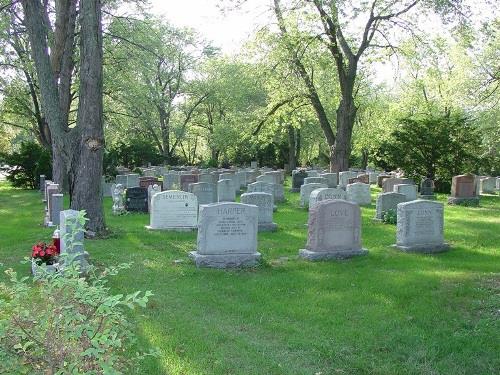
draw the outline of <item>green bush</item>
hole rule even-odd
[[[82,277],[79,263],[68,255],[72,253],[71,248],[76,245],[77,221],[81,226],[85,221],[83,210],[74,222],[66,224],[73,227],[72,234],[66,237],[68,252],[59,258],[59,268],[50,272],[45,264],[37,266],[33,279],[26,277],[19,278],[16,272],[11,269],[6,270],[10,283],[0,283],[0,373],[33,374],[121,374],[132,367],[134,362],[142,359],[147,355],[156,355],[153,352],[131,355],[130,350],[136,340],[131,325],[127,320],[123,308],[145,307],[152,292],[111,295],[107,286],[107,277],[117,274],[121,269],[130,268],[130,264],[122,264],[116,267],[107,268],[99,272],[91,265],[86,271],[86,278]]]
[[[162,164],[163,160],[162,156],[158,151],[155,145],[148,141],[131,137],[125,144],[124,142],[113,145],[107,148],[104,155],[104,171],[106,175],[116,175],[116,167],[120,166],[124,166],[131,169],[141,166],[145,166],[149,163],[156,165]]]
[[[391,224],[393,225],[397,224],[397,211],[393,209],[389,209],[389,210],[383,212],[382,215],[382,222],[387,224]]]
[[[1,167],[0,170],[7,173],[7,179],[14,187],[18,187],[34,189],[39,187],[39,175],[44,174],[49,180],[51,175],[51,157],[49,151],[35,142],[24,142],[20,144],[20,149],[10,154],[0,154],[0,160],[8,166],[6,167]]]

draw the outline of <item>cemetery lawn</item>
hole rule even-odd
[[[273,219],[279,226],[279,232],[259,234],[259,250],[263,256],[263,265],[254,269],[226,271],[195,268],[186,255],[196,247],[196,233],[149,232],[143,227],[149,223],[149,215],[133,214],[119,217],[111,216],[111,198],[104,199],[107,223],[112,232],[108,239],[87,240],[85,245],[97,267],[131,261],[134,265],[109,281],[114,294],[150,290],[154,293],[147,308],[130,311],[130,317],[137,328],[138,341],[137,350],[159,347],[160,357],[145,360],[140,367],[129,372],[144,374],[301,374],[499,374],[500,367],[500,197],[491,195],[481,197],[481,207],[475,208],[445,205],[445,239],[452,246],[449,252],[436,255],[405,254],[389,247],[395,242],[396,227],[373,222],[377,189],[372,187],[372,206],[363,207],[362,240],[369,255],[345,261],[310,263],[297,258],[298,250],[305,246],[307,211],[298,208],[298,193],[286,193],[288,201],[280,205]],[[39,192],[14,189],[3,183],[0,187],[0,263],[25,275],[29,275],[29,265],[19,263],[37,241],[50,239],[52,230],[42,227],[43,207]],[[446,195],[438,195],[438,200],[445,203]],[[0,281],[6,280],[2,271]]]

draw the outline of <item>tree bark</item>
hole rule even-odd
[[[72,182],[73,192],[72,208],[78,210],[86,210],[89,221],[87,225],[87,230],[97,233],[105,229],[105,224],[101,192],[101,181],[104,145],[102,79],[102,41],[101,4],[100,0],[82,0],[80,5],[81,19],[81,63],[79,104],[77,122],[77,126],[79,138],[76,142],[74,165],[72,166],[75,178]]]
[[[337,110],[337,129],[336,140],[333,148],[333,152],[331,152],[330,168],[332,172],[336,173],[348,170],[349,168],[349,159],[351,152],[351,144],[352,132],[357,110],[352,97],[348,97],[343,99],[342,99]]]

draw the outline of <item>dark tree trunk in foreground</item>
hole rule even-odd
[[[85,209],[90,220],[87,229],[94,232],[99,232],[105,229],[104,217],[101,194],[101,183],[104,143],[103,120],[102,71],[102,41],[101,18],[101,7],[100,0],[81,0],[80,8],[81,16],[81,57],[80,90],[77,126],[79,139],[76,140],[75,164],[73,172],[74,180],[72,181],[73,195],[71,207],[80,210]]]
[[[102,207],[101,186],[102,164],[104,143],[102,117],[102,37],[100,13],[101,5],[100,0],[81,0],[80,5],[81,21],[80,54],[81,64],[79,105],[77,126],[73,129],[68,128],[69,97],[71,85],[73,34],[76,1],[56,0],[57,19],[56,44],[51,50],[53,57],[49,56],[48,33],[50,25],[46,23],[45,9],[40,0],[23,0],[23,7],[25,15],[25,22],[30,38],[32,54],[40,86],[42,109],[50,129],[52,144],[54,180],[63,187],[66,174],[69,170],[69,188],[72,210],[86,210],[88,219],[87,229],[93,232],[99,232],[105,229],[104,215]]]

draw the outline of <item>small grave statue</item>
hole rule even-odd
[[[124,204],[124,186],[121,184],[117,184],[112,187],[112,194],[113,204],[112,211],[114,215],[119,215],[123,213],[124,213],[125,209]]]

